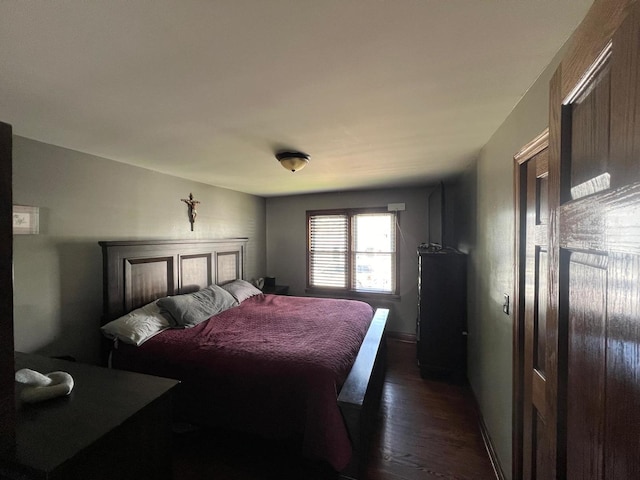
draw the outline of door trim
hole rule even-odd
[[[0,304],[2,311],[0,318],[0,458],[7,458],[12,459],[15,454],[15,387],[13,305],[13,243],[12,220],[12,126],[0,121],[0,198]]]
[[[523,390],[524,366],[524,315],[520,315],[524,310],[524,276],[521,267],[524,263],[525,256],[524,245],[524,229],[526,224],[521,219],[521,195],[526,191],[522,182],[526,181],[525,168],[526,163],[549,146],[549,129],[547,128],[535,138],[521,148],[519,152],[514,155],[514,183],[515,241],[514,250],[515,254],[514,269],[513,333],[513,357],[512,430],[512,478],[517,479],[522,478],[523,458]]]

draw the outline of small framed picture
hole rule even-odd
[[[31,206],[13,205],[13,234],[39,234],[39,208]]]

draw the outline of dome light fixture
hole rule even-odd
[[[284,168],[293,172],[300,170],[306,166],[309,162],[310,156],[304,153],[296,151],[282,151],[275,154],[276,158]]]

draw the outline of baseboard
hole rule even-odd
[[[405,333],[401,332],[395,332],[390,331],[386,332],[386,334],[388,338],[390,338],[401,341],[409,343],[416,343],[416,335],[414,334]]]
[[[478,408],[477,407],[478,414],[479,424],[483,440],[497,480],[506,480],[502,466],[497,455],[487,428],[483,418]]]
[[[481,435],[495,475],[496,480],[506,480],[503,468],[498,457],[480,409],[475,393],[469,384],[469,391],[473,401],[477,416]]]

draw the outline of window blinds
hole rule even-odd
[[[314,215],[309,217],[309,281],[311,286],[342,288],[347,288],[348,227],[348,216],[344,214],[335,214],[331,215]]]

